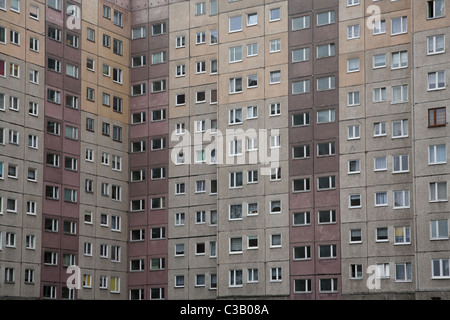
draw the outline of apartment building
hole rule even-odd
[[[439,298],[448,299],[448,286],[446,282],[449,276],[448,269],[449,254],[448,249],[448,172],[446,166],[448,154],[447,105],[449,97],[447,90],[448,76],[448,31],[449,21],[446,15],[449,7],[448,1],[413,2],[414,25],[413,44],[413,73],[414,103],[412,117],[413,121],[414,177],[415,189],[416,245],[416,267],[418,271],[416,275],[416,296],[421,299]]]
[[[340,77],[338,70],[339,47],[338,34],[339,11],[338,1],[304,1],[289,3],[289,109],[289,154],[290,194],[289,207],[290,213],[291,295],[291,299],[340,299],[340,262],[341,252],[339,224],[341,220],[339,192],[339,116],[338,93]]]
[[[447,299],[449,272],[446,104],[448,11],[449,1],[377,0],[251,0],[91,1],[69,0],[0,0],[0,298],[105,300],[198,299],[289,299],[293,300],[356,299]],[[74,290],[67,281],[75,265],[80,287]]]
[[[340,128],[341,153],[340,164],[340,186],[342,217],[341,230],[342,252],[342,295],[391,294],[397,297],[408,298],[415,293],[415,230],[414,215],[412,137],[411,131],[412,115],[412,16],[412,1],[385,1],[376,3],[380,15],[377,19],[369,20],[373,12],[367,9],[371,2],[348,1],[341,7],[340,36]],[[375,265],[379,271],[380,289],[372,290],[366,284],[367,269]]]
[[[34,1],[28,5],[21,1],[1,1],[0,6],[1,17],[0,36],[0,143],[1,152],[0,163],[0,246],[1,253],[0,262],[0,283],[2,296],[29,297],[38,298],[40,295],[41,267],[43,252],[41,244],[43,240],[43,201],[42,192],[44,184],[45,157],[42,151],[45,143],[45,122],[44,107],[46,95],[44,85],[46,63],[44,54],[46,45],[44,12],[45,4],[41,1]]]

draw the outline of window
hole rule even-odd
[[[59,187],[53,186],[46,186],[46,197],[47,199],[58,200],[59,198]]]
[[[239,124],[243,122],[242,111],[242,109],[231,109],[229,112],[229,124]]]
[[[196,35],[196,44],[202,44],[206,43],[206,33],[204,32],[198,32]]]
[[[11,43],[16,45],[20,45],[20,33],[14,30],[10,30],[10,41]]]
[[[317,16],[317,26],[320,26],[334,23],[335,21],[335,12],[333,11],[329,11],[327,12],[318,13]]]
[[[78,165],[78,160],[75,158],[70,157],[66,156],[65,159],[65,164],[64,168],[67,170],[73,171],[77,171]]]
[[[270,235],[270,247],[273,248],[278,248],[282,246],[282,235],[280,234],[274,234]]]
[[[153,81],[151,84],[151,92],[153,93],[157,93],[162,92],[166,90],[166,80],[159,80],[157,81]]]
[[[143,27],[139,27],[135,28],[132,29],[132,39],[138,39],[145,38],[146,36],[146,28],[144,25]]]
[[[381,136],[386,136],[386,124],[385,122],[381,122],[379,123],[374,123],[374,137]]]
[[[109,48],[111,47],[111,37],[109,35],[103,34],[102,41],[103,46]]]
[[[300,81],[293,81],[292,84],[292,94],[302,94],[310,92],[310,80],[302,80]]]
[[[86,90],[86,99],[90,101],[95,101],[95,90],[93,88],[87,87]]]
[[[281,201],[279,200],[271,200],[270,203],[270,213],[272,214],[276,214],[281,213]]]
[[[304,159],[309,157],[310,155],[310,149],[309,145],[304,145],[300,146],[294,146],[292,150],[292,155],[293,159]]]
[[[243,186],[243,172],[230,172],[229,179],[229,187],[232,188],[238,188]]]
[[[447,182],[445,181],[443,182],[433,182],[429,183],[429,201],[432,202],[446,201],[448,200],[447,187]]]
[[[242,92],[242,78],[231,78],[229,81],[229,94],[238,93]]]
[[[252,43],[247,45],[247,57],[257,56],[258,54],[258,44],[256,43]]]
[[[53,167],[59,167],[59,162],[60,156],[56,154],[48,153],[47,152],[46,160],[46,164]]]
[[[151,57],[152,59],[152,64],[158,64],[166,62],[166,53],[165,51],[161,51],[161,52],[152,53]]]
[[[391,18],[391,35],[395,35],[402,34],[407,32],[407,17],[405,16],[401,17]]]
[[[295,31],[309,28],[310,26],[310,17],[308,16],[303,16],[301,17],[293,18],[292,21],[292,31]]]
[[[349,195],[349,208],[361,208],[362,203],[361,202],[361,195],[359,194],[353,194]]]
[[[258,14],[256,13],[249,13],[251,14],[247,14],[247,26],[251,26],[259,24],[258,23]]]
[[[350,243],[362,243],[362,234],[361,229],[352,229],[354,230],[350,230]]]
[[[312,291],[312,280],[310,279],[295,279],[294,282],[294,293],[311,293]]]
[[[409,170],[409,159],[408,155],[401,155],[397,156],[393,156],[392,158],[393,168],[393,173],[397,173],[408,172]]]
[[[307,260],[311,259],[311,247],[309,246],[301,246],[299,247],[295,247],[293,248],[293,252],[294,260]]]
[[[6,32],[6,28],[1,26],[0,26],[0,44],[6,44],[6,39],[7,37]],[[1,4],[1,0],[0,1],[0,6]]]
[[[10,96],[10,100],[9,109],[15,111],[19,111],[20,103],[20,101],[18,97]]]
[[[273,8],[275,9],[270,9],[269,14],[269,22],[277,21],[281,19],[281,15],[280,8]]]
[[[205,91],[197,91],[195,94],[195,98],[196,98],[195,102],[198,103],[205,103],[206,101],[206,95]]]
[[[319,143],[317,146],[317,152],[318,156],[325,156],[334,155],[336,151],[335,148],[335,142],[330,142],[326,143]]]
[[[117,39],[113,39],[113,53],[118,55],[122,56],[123,52],[123,43],[122,41]]]
[[[94,42],[95,42],[95,30],[88,27],[87,28],[87,40]]]
[[[130,203],[130,208],[132,212],[143,211],[145,210],[145,199],[141,199],[137,200],[132,200]]]
[[[20,67],[19,65],[14,63],[10,63],[10,75],[11,77],[20,78]]]
[[[110,292],[113,293],[120,293],[120,278],[118,277],[110,277]]]
[[[351,40],[352,39],[358,39],[360,36],[360,26],[358,25],[352,25],[347,27],[347,39]]]
[[[358,0],[347,0],[347,6],[352,6],[359,5],[360,3],[360,1]]]
[[[47,94],[47,99],[48,101],[56,104],[60,104],[60,101],[61,97],[59,96],[62,94],[58,91],[52,89],[48,89]]]
[[[114,11],[114,23],[116,26],[123,27],[123,14],[115,10]]]
[[[395,233],[394,242],[396,244],[410,244],[411,242],[411,232],[410,227],[394,227],[394,235]]]
[[[69,33],[67,33],[66,38],[66,44],[74,48],[78,48],[79,46],[79,37]]]
[[[229,220],[238,220],[242,219],[242,204],[233,204],[229,205]]]
[[[299,49],[296,49],[292,50],[292,62],[299,62],[308,61],[310,58],[310,48],[303,48]]]
[[[242,47],[243,46],[238,46],[236,47],[231,47],[229,50],[229,62],[232,63],[242,61],[243,54]]]
[[[402,190],[398,191],[393,191],[394,199],[394,209],[409,208],[410,204],[410,195],[409,190]]]
[[[334,56],[335,54],[335,45],[334,43],[330,43],[330,44],[321,45],[317,46],[317,58],[321,58]]]
[[[159,209],[163,209],[165,206],[165,198],[163,197],[159,197],[155,198],[152,198],[151,201],[151,208],[152,210]]]
[[[78,79],[79,73],[79,68],[77,66],[67,63],[66,66],[66,75],[74,78]]]
[[[328,77],[318,78],[317,81],[317,90],[319,91],[330,90],[335,88],[335,78],[334,76],[330,76]]]
[[[310,179],[308,178],[303,178],[301,179],[294,179],[292,182],[292,191],[295,192],[301,192],[310,191]]]
[[[258,107],[256,106],[248,106],[247,109],[247,119],[254,119],[258,118]]]
[[[427,17],[428,19],[432,19],[444,17],[445,13],[445,7],[444,0],[433,0],[431,1],[427,1]]]
[[[10,144],[15,145],[19,145],[19,132],[15,130],[11,129],[9,129],[9,140],[8,140]]]
[[[445,89],[446,85],[445,75],[445,71],[436,71],[438,72],[434,72],[428,73],[428,89],[429,91],[434,90]]]
[[[336,211],[334,210],[322,210],[318,212],[318,223],[321,224],[327,224],[336,223]]]
[[[122,84],[122,78],[123,74],[122,70],[117,68],[113,68],[113,81],[116,83]]]
[[[436,164],[443,164],[447,162],[447,157],[446,144],[443,144],[439,145],[430,145],[428,148],[428,163],[429,165]]]
[[[295,212],[293,215],[293,225],[296,226],[306,226],[311,224],[311,213],[307,211],[305,212]]]
[[[31,37],[30,38],[30,50],[35,52],[39,52],[39,39],[38,39]],[[1,34],[0,36],[0,43],[1,41]]]
[[[318,247],[319,255],[319,259],[332,259],[337,257],[337,246],[335,245],[319,245]]]
[[[386,54],[378,54],[373,56],[373,67],[374,69],[381,68],[386,66]]]
[[[132,96],[136,96],[145,94],[146,92],[146,84],[144,83],[140,84],[134,85],[132,87]]]
[[[113,141],[121,142],[122,140],[122,127],[113,125],[113,130],[113,138],[112,136]]]
[[[317,185],[318,190],[327,190],[334,189],[335,187],[335,176],[327,176],[325,177],[319,177],[317,180],[317,181],[318,187]]]
[[[404,68],[408,66],[408,52],[406,51],[402,51],[398,52],[393,52],[392,55],[392,62],[391,68],[394,69]]]
[[[242,242],[242,238],[240,237],[229,238],[229,253],[231,254],[242,253],[242,247],[243,249]]]
[[[449,238],[448,229],[448,220],[434,220],[430,221],[430,239],[432,240],[447,239]]]
[[[242,270],[230,270],[229,273],[229,287],[241,287],[243,283]]]
[[[230,33],[233,32],[241,31],[242,29],[242,16],[236,16],[234,17],[230,17],[229,20],[229,31]]]
[[[408,120],[402,120],[400,121],[393,121],[392,126],[392,137],[395,138],[400,138],[407,137],[408,135]]]
[[[408,101],[408,85],[401,85],[399,86],[393,86],[392,89],[392,103],[403,103]]]
[[[37,202],[33,201],[27,201],[27,205],[26,203],[27,209],[27,214],[32,215],[36,215],[37,211]]]
[[[270,114],[268,115],[273,116],[277,116],[281,114],[281,104],[279,103],[273,103],[269,105],[269,110]],[[300,119],[295,119],[300,121],[302,120]],[[308,120],[309,118],[309,113],[308,115]],[[308,122],[309,124],[309,119]]]
[[[7,208],[7,212],[10,212],[17,213],[18,205],[17,199],[9,198],[8,198],[6,202]]]
[[[65,128],[65,137],[72,140],[78,140],[78,128],[70,126],[67,125]]]
[[[375,195],[375,205],[376,207],[381,206],[387,206],[388,204],[388,199],[387,192],[381,191],[383,192],[376,192]]]
[[[349,160],[348,163],[348,172],[349,174],[360,173],[360,160]]]
[[[350,125],[352,126],[348,126],[348,139],[350,140],[355,139],[359,139],[360,137],[360,126],[358,125]]]
[[[166,146],[166,139],[164,138],[156,138],[151,140],[151,150],[161,150],[165,148]]]
[[[402,263],[398,264],[395,264],[395,281],[398,282],[408,282],[412,280],[412,268],[411,263]]]
[[[210,3],[210,14],[211,16],[216,15],[217,15],[217,0],[211,0]]]
[[[347,72],[349,73],[354,72],[358,72],[360,69],[360,59],[358,58],[353,58],[355,59],[351,59],[347,60]]]
[[[375,88],[373,91],[373,102],[382,102],[387,100],[387,96],[386,93],[387,91],[385,87],[381,88]]]
[[[436,36],[431,36],[427,38],[427,54],[430,55],[442,53],[446,52],[445,51],[445,35],[434,35]]]
[[[450,271],[449,273],[450,267],[450,259],[432,259],[432,278],[435,279],[446,279],[450,278]]]
[[[274,39],[269,41],[269,51],[270,53],[279,52],[281,51],[281,39]]]
[[[277,70],[278,71],[271,71],[269,75],[270,83],[271,84],[276,84],[281,82],[281,71]]]
[[[202,3],[197,3],[195,6],[196,10],[195,8],[195,14],[197,15],[201,15],[205,14],[206,10],[206,3],[204,2],[200,2]]]
[[[60,73],[61,71],[61,61],[52,58],[48,58],[48,63],[47,65],[49,70],[51,70]]]
[[[60,11],[61,9],[61,0],[48,0],[48,7],[49,7],[56,10]]]
[[[247,172],[247,183],[249,184],[253,183],[257,183],[258,181],[258,170],[251,170]]]
[[[48,29],[48,38],[49,38],[56,41],[60,42],[61,40],[61,30],[54,27],[49,26]]]
[[[446,109],[447,108],[443,107],[441,108],[437,108],[429,109],[428,112],[428,127],[433,127],[446,126]]]

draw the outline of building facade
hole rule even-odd
[[[40,299],[289,299],[294,300],[355,299],[424,299],[449,297],[448,202],[447,138],[448,18],[448,0],[378,0],[190,0],[153,1],[143,0],[0,0],[0,297]],[[67,282],[73,271],[76,276],[77,289]]]

